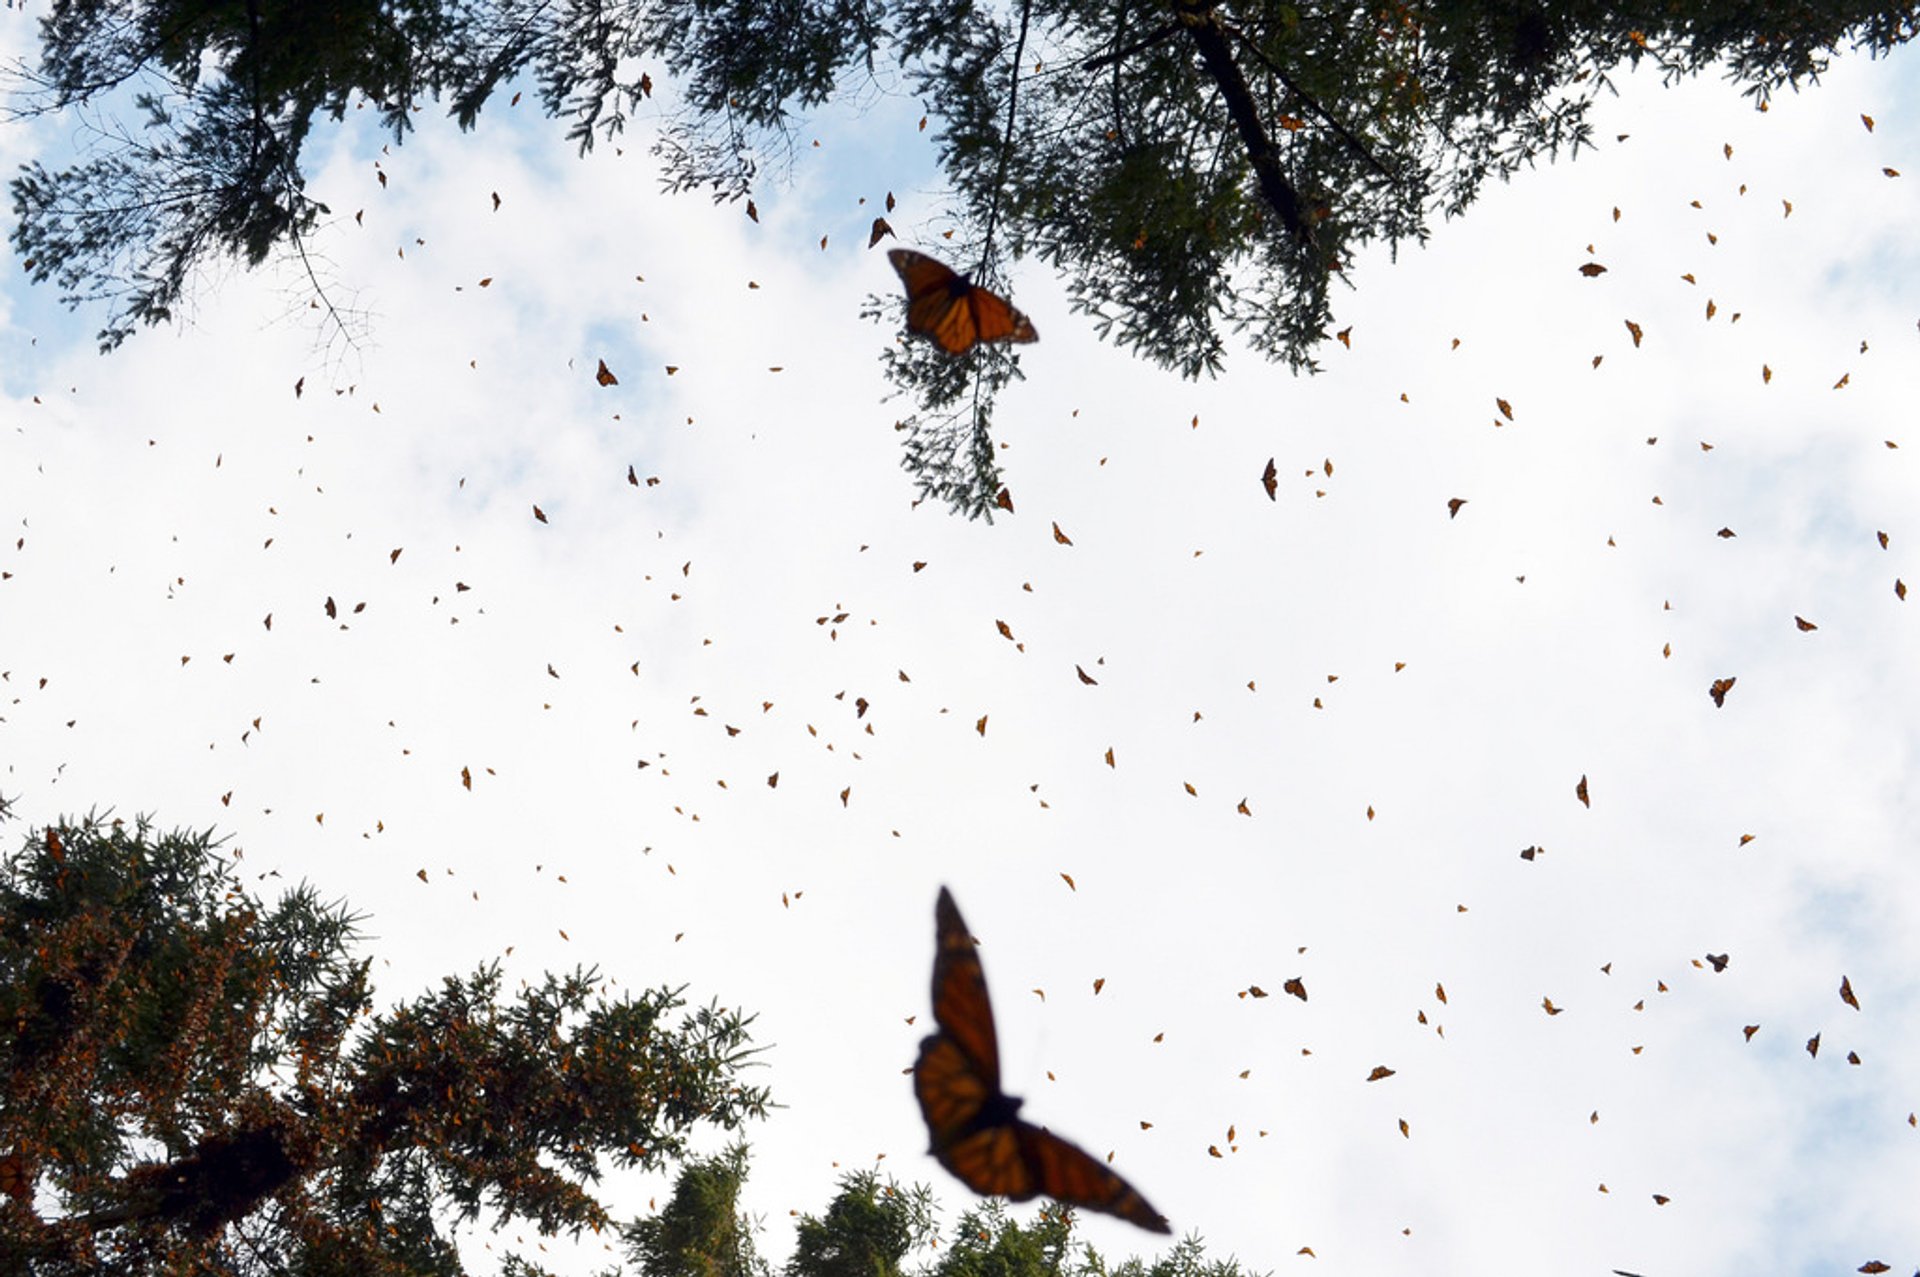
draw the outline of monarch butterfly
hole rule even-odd
[[[1080,1148],[1016,1117],[1023,1101],[1005,1094],[1000,1086],[996,1031],[982,968],[972,938],[949,892],[943,887],[936,906],[937,943],[932,982],[933,1012],[939,1030],[922,1041],[914,1072],[915,1091],[930,1132],[931,1151],[946,1168],[975,1192],[1023,1201],[1044,1194],[1061,1203],[1113,1214],[1152,1232],[1171,1233],[1170,1225],[1128,1182]]]
[[[888,256],[906,288],[908,297],[907,330],[926,335],[948,354],[964,354],[980,342],[1008,341],[1023,343],[1037,341],[1037,334],[1028,318],[999,295],[972,284],[970,280],[930,257],[908,249],[893,249]]]
[[[0,1192],[22,1205],[30,1205],[33,1195],[33,1181],[28,1173],[25,1159],[19,1151],[15,1151],[0,1159]]]

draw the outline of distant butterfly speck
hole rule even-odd
[[[1112,1214],[1153,1232],[1171,1233],[1170,1225],[1129,1183],[1082,1149],[1017,1117],[1023,1101],[1005,1094],[1000,1084],[996,1031],[982,968],[972,938],[948,890],[942,889],[936,905],[937,941],[932,983],[933,1013],[939,1030],[923,1040],[913,1072],[916,1093],[930,1132],[930,1150],[949,1171],[977,1193],[1020,1201],[1044,1194],[1064,1204]]]

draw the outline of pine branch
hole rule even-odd
[[[1223,26],[1211,3],[1206,0],[1179,0],[1177,10],[1180,22],[1194,42],[1207,69],[1221,93],[1264,196],[1294,241],[1305,247],[1314,243],[1313,227],[1305,220],[1299,195],[1283,168],[1276,146],[1262,122],[1250,88],[1230,50]]]

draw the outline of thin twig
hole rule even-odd
[[[1122,48],[1090,58],[1081,64],[1082,68],[1089,71],[1098,70],[1109,64],[1116,63],[1163,41],[1179,31],[1180,23],[1170,21],[1145,36]]]
[[[1013,59],[1007,119],[982,247],[980,271],[983,275],[991,258],[991,248],[1001,196],[1004,189],[1011,154],[1016,117],[1019,84],[1025,44],[1027,39],[1032,7],[1031,0],[1023,0],[1021,8],[1021,24]]]
[[[1221,27],[1234,36],[1269,70],[1289,89],[1300,96],[1310,108],[1331,126],[1343,140],[1378,172],[1390,181],[1398,181],[1397,176],[1378,160],[1359,138],[1294,80],[1242,31],[1222,22]]]
[[[324,308],[329,322],[350,350],[360,354],[361,348],[331,299],[310,258],[304,237],[296,227],[290,235],[293,247],[303,270],[314,290],[315,295]]]

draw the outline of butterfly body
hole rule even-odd
[[[908,292],[907,330],[926,336],[948,354],[962,355],[981,342],[1036,342],[1037,334],[1027,317],[999,295],[973,284],[968,278],[926,255],[907,249],[893,249],[888,256]]]
[[[984,1135],[991,1138],[1001,1129],[1028,1125],[1018,1119],[1018,1114],[1024,1103],[1022,1099],[997,1090],[981,1098],[979,1108],[955,1126],[943,1132],[930,1132],[930,1151],[951,1170],[955,1169],[949,1160],[953,1150],[962,1149],[968,1142]],[[939,1040],[937,1035],[922,1041],[922,1060]],[[937,1076],[942,1065],[935,1063],[929,1066]]]
[[[943,888],[936,907],[937,945],[933,977],[933,1007],[938,1030],[922,1040],[914,1071],[915,1090],[930,1132],[930,1152],[952,1173],[977,1192],[1018,1201],[1044,1195],[1066,1204],[1111,1213],[1154,1232],[1171,1232],[1168,1224],[1128,1182],[1079,1147],[1018,1117],[1023,1101],[1001,1090],[996,1032],[981,966],[973,942],[949,893]]]

